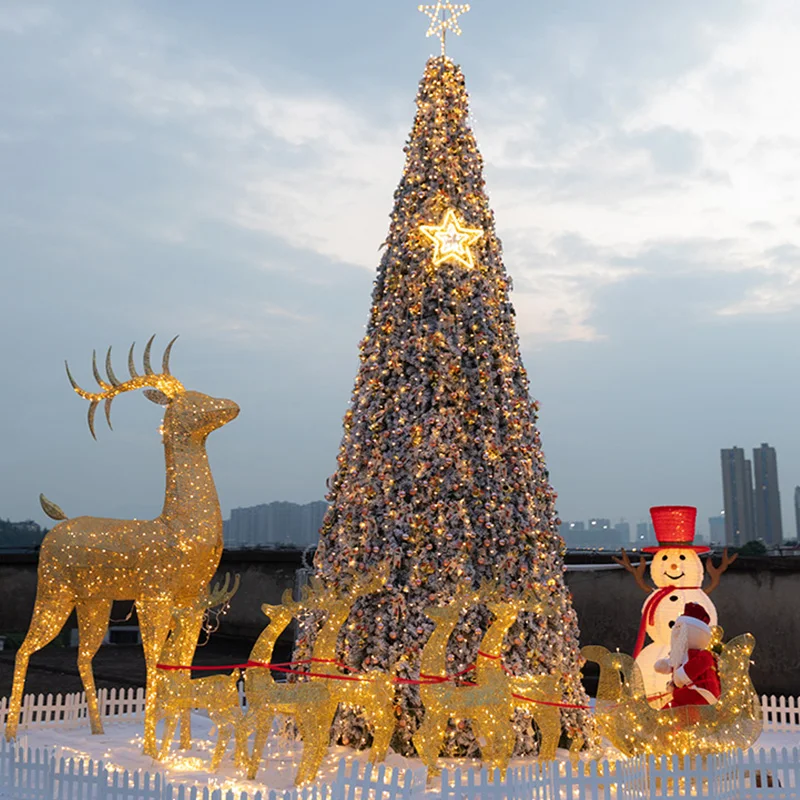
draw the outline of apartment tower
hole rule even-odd
[[[725,542],[727,546],[737,547],[756,538],[755,531],[754,498],[751,462],[745,458],[745,454],[742,448],[721,449],[721,457],[725,526]]]
[[[800,486],[795,487],[794,500],[795,510],[796,532],[796,539],[800,544]]]
[[[761,447],[753,450],[754,504],[756,531],[756,538],[764,542],[768,546],[781,544],[783,540],[782,519],[778,478],[776,452],[774,448],[763,442]]]

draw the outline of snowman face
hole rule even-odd
[[[698,587],[702,584],[704,568],[701,560],[695,550],[679,548],[664,548],[656,552],[650,566],[650,575],[656,587],[674,586],[679,587]]]

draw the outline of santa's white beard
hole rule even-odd
[[[677,621],[672,631],[669,659],[670,666],[674,669],[681,667],[688,659],[689,640],[688,629],[686,625]]]

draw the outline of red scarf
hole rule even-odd
[[[678,590],[694,590],[703,588],[699,586],[693,587],[684,587],[666,586],[654,590],[648,598],[643,609],[635,647],[633,655],[634,659],[638,657],[643,647],[646,635],[646,629],[648,625],[654,624],[656,610],[661,601],[672,592]]]

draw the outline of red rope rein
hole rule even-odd
[[[364,682],[372,681],[367,672],[356,675],[343,675],[297,670],[291,667],[314,663],[331,664],[343,669],[352,671],[356,669],[334,659],[324,659],[310,658],[302,660],[278,663],[261,662],[252,660],[239,664],[200,666],[157,664],[158,669],[166,671],[190,670],[195,671],[212,671],[259,668],[268,669],[282,673],[324,679]],[[420,680],[393,677],[392,682],[399,685],[415,685],[424,686],[445,684],[461,678],[477,668],[471,665],[460,672],[445,676],[420,673]],[[535,704],[566,709],[595,710],[593,706],[541,700],[514,693],[511,695],[516,699]],[[480,657],[500,661],[501,656],[478,651]],[[671,691],[647,697],[648,702],[671,695]],[[510,675],[510,671],[503,666],[504,671]],[[469,682],[467,686],[478,685]]]

